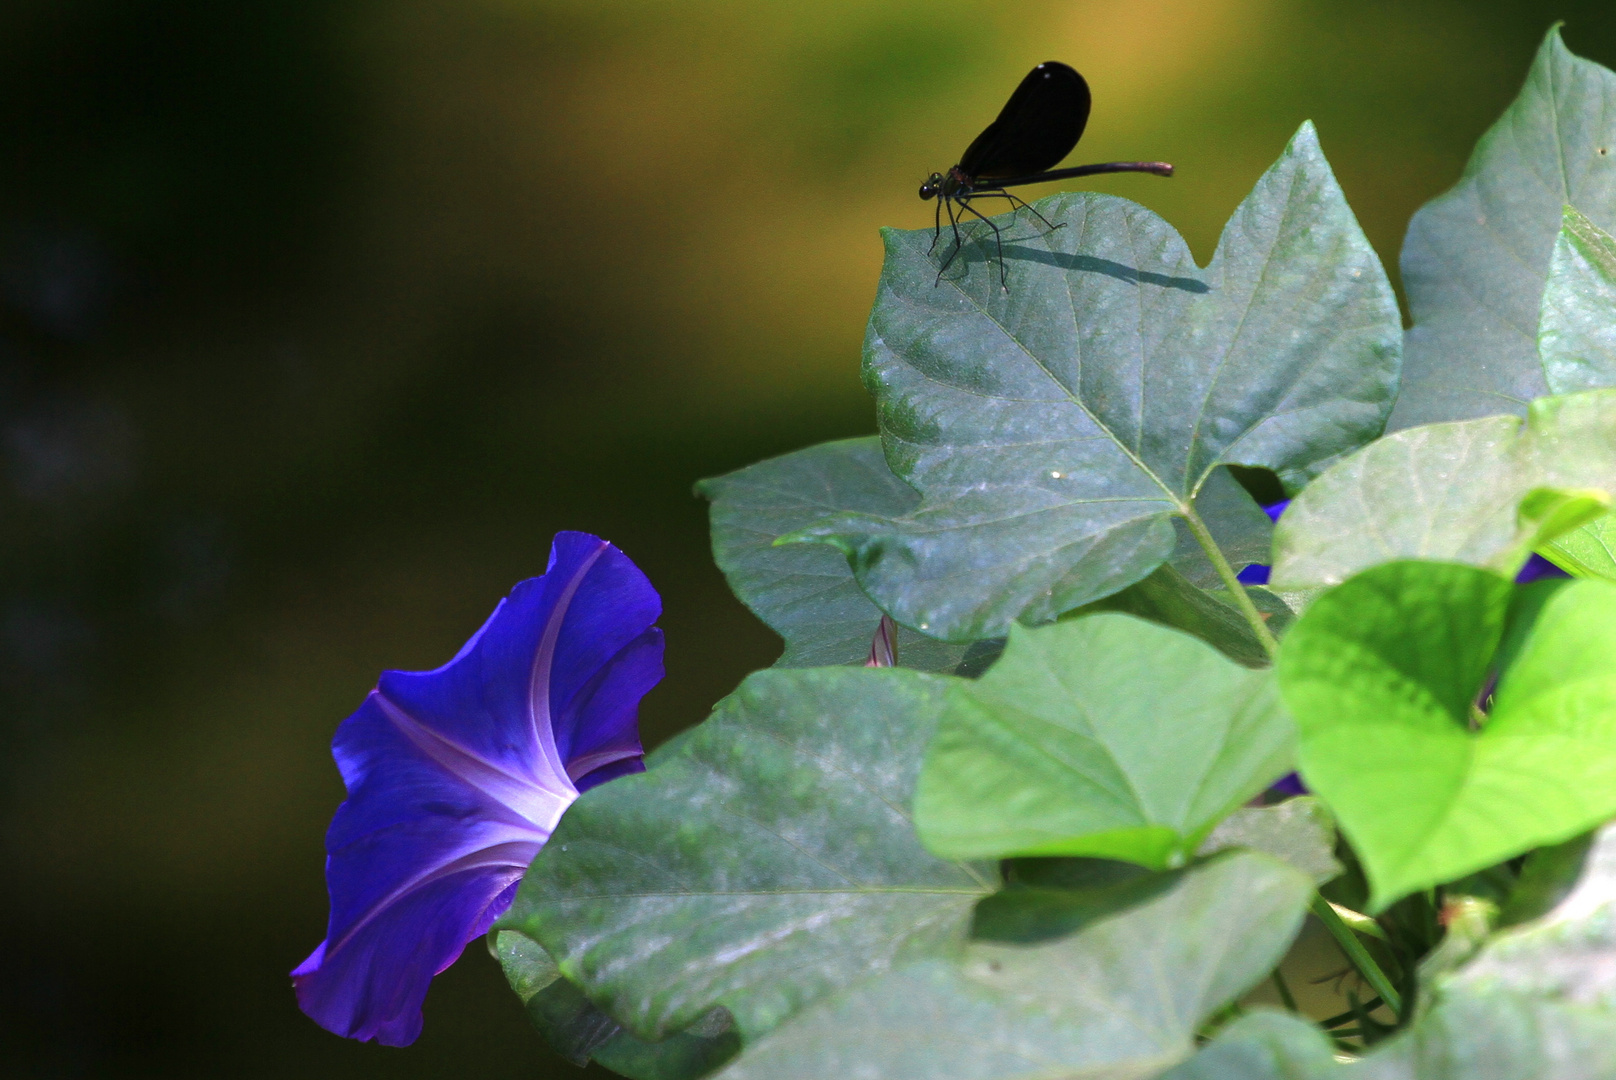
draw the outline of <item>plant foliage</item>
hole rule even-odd
[[[490,943],[540,1031],[563,1052],[645,1080],[864,1077],[970,1080],[1041,1078],[1559,1080],[1616,1072],[1616,561],[1616,238],[1616,74],[1571,55],[1551,29],[1517,99],[1482,140],[1458,185],[1416,214],[1402,255],[1414,326],[1406,335],[1387,279],[1306,124],[1237,209],[1205,269],[1168,224],[1135,203],[1085,192],[1055,195],[1003,218],[1005,281],[989,229],[976,222],[951,265],[929,231],[891,231],[863,354],[881,434],[808,448],[708,481],[714,556],[738,597],[785,641],[785,653],[629,776],[585,792],[535,861]],[[1248,488],[1267,469],[1295,499],[1274,530]],[[1514,582],[1535,552],[1576,580]],[[1238,580],[1251,564],[1272,565],[1272,592]]]

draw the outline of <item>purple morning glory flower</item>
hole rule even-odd
[[[432,976],[448,967],[509,906],[526,869],[581,790],[643,768],[637,718],[639,701],[663,676],[660,598],[643,573],[616,547],[587,533],[558,533],[545,576],[521,582],[448,664],[430,672],[385,671],[361,707],[338,727],[332,750],[348,792],[326,836],[330,915],[326,939],[292,974],[299,1004],[320,1025],[343,1036],[397,1046],[412,1043],[422,1029],[421,1007]]]

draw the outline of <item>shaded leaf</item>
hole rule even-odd
[[[1616,648],[1616,586],[1584,580],[1561,588],[1547,600],[1515,660],[1499,681],[1490,713],[1483,717],[1473,707],[1498,648],[1513,586],[1498,574],[1451,564],[1399,562],[1369,570],[1319,598],[1284,641],[1277,670],[1285,701],[1298,726],[1301,773],[1309,788],[1329,804],[1367,872],[1374,911],[1418,889],[1462,876],[1546,843],[1563,841],[1616,813],[1616,674],[1608,660]]]
[[[1170,563],[1165,563],[1145,578],[1115,594],[1062,617],[1067,619],[1107,611],[1132,615],[1184,631],[1216,647],[1229,658],[1247,667],[1267,667],[1271,662],[1265,645],[1259,641],[1244,617],[1230,601],[1228,592],[1204,590],[1192,584]],[[1270,630],[1278,634],[1292,621],[1289,609],[1277,596],[1262,589],[1246,589],[1268,621]]]
[[[1361,569],[1402,558],[1463,562],[1513,576],[1534,549],[1607,513],[1616,485],[1616,391],[1604,390],[1539,400],[1531,404],[1526,421],[1503,416],[1413,428],[1386,436],[1331,468],[1292,502],[1276,528],[1272,583],[1278,591],[1337,584]]]
[[[1195,638],[1123,615],[1100,614],[1037,629],[1013,628],[1005,654],[979,681],[956,684],[922,770],[915,801],[916,826],[930,850],[954,858],[1063,854],[1102,856],[1159,868],[1183,863],[1217,821],[1291,768],[1293,733],[1268,673],[1242,668]]]
[[[1014,873],[1005,889],[984,898],[976,905],[970,934],[977,940],[1030,944],[1068,935],[1098,919],[1127,909],[1172,889],[1184,871],[1154,872],[1137,865],[1110,860],[1066,858],[1060,859],[1017,860],[1018,864],[1043,863],[1057,872],[1032,875],[1034,883],[1018,882]],[[1075,867],[1078,873],[1061,873]]]
[[[742,1037],[750,1040],[826,992],[889,967],[897,958],[957,950],[964,937],[971,906],[991,888],[992,870],[938,860],[920,846],[907,815],[922,749],[933,733],[950,679],[897,669],[844,669],[756,672],[701,725],[661,748],[648,759],[648,772],[596,788],[576,802],[529,871],[504,925],[541,941],[563,972],[599,1006],[641,1038],[655,1039],[698,1022],[716,1006],[728,1008]]]
[[[1190,1054],[1199,1021],[1258,981],[1276,964],[1299,929],[1310,888],[1304,876],[1264,856],[1241,852],[1189,870],[1166,893],[1055,942],[1035,946],[972,944],[963,961],[933,959],[905,966],[832,999],[757,1042],[719,1076],[724,1080],[818,1080],[830,1077],[880,1077],[884,1080],[1012,1080],[1072,1076],[1099,1080],[1146,1077]]]
[[[1142,579],[1176,550],[1173,516],[1185,514],[1226,462],[1271,468],[1292,488],[1380,432],[1399,374],[1400,326],[1390,287],[1324,159],[1311,125],[1305,125],[1230,220],[1208,269],[1200,270],[1177,232],[1143,207],[1106,195],[1073,192],[1039,202],[1040,213],[1066,227],[1016,239],[1004,247],[1010,290],[1002,292],[985,247],[969,246],[939,285],[931,230],[885,231],[886,260],[866,339],[864,380],[876,396],[887,461],[923,498],[911,511],[836,515],[790,537],[834,543],[847,552],[863,589],[899,621],[943,638],[962,640],[1000,634],[1013,622],[1042,623]]]
[[[1565,49],[1557,27],[1546,36],[1519,95],[1478,144],[1458,185],[1421,208],[1411,220],[1400,263],[1414,323],[1406,338],[1406,372],[1390,428],[1508,413],[1524,416],[1528,402],[1556,390],[1546,379],[1537,349],[1540,306],[1565,204],[1577,206],[1602,228],[1616,226],[1616,74]]]
[[[501,930],[489,934],[489,951],[499,960],[514,991],[523,1001],[531,1021],[551,1046],[576,1065],[583,1066],[592,1058],[631,1080],[694,1080],[715,1070],[739,1051],[740,1043],[724,1010],[718,1009],[688,1029],[655,1043],[638,1039],[589,1002],[578,988],[562,977],[553,960],[538,943],[517,931]]]
[[[710,517],[714,558],[736,596],[787,643],[776,667],[811,667],[863,663],[882,613],[857,585],[845,557],[836,551],[813,545],[775,546],[775,540],[835,513],[854,512],[898,516],[919,505],[919,494],[891,474],[883,457],[879,439],[873,436],[829,442],[768,460],[698,484],[697,492],[711,501]],[[967,647],[942,642],[902,627],[898,637],[899,664],[923,670],[951,671],[959,664]]]

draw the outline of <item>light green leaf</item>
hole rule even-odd
[[[1541,303],[1537,345],[1546,385],[1551,393],[1567,393],[1616,385],[1616,239],[1600,229],[1574,207],[1567,204],[1563,211],[1563,223],[1551,257],[1548,277]]]
[[[1274,805],[1237,809],[1216,826],[1202,843],[1197,853],[1203,856],[1231,848],[1244,848],[1264,852],[1304,872],[1317,884],[1328,882],[1340,874],[1343,868],[1334,855],[1336,836],[1334,821],[1328,810],[1316,797],[1304,796],[1287,799]]]
[[[1278,701],[1270,673],[1244,669],[1193,637],[1124,615],[1099,614],[1034,630],[1015,627],[1002,658],[977,682],[956,684],[922,770],[915,801],[916,826],[933,852],[952,858],[1005,857],[1015,855],[1091,855],[1162,867],[1182,864],[1219,820],[1292,767],[1293,730]]]
[[[1040,233],[1025,218],[996,220],[1013,231],[1004,253],[1010,288],[1003,292],[988,247],[972,242],[939,283],[931,230],[885,232],[886,260],[866,339],[864,378],[876,397],[888,463],[923,496],[919,506],[902,514],[840,515],[793,534],[792,539],[830,542],[847,552],[865,592],[901,622],[952,641],[999,635],[1014,621],[1039,624],[1137,582],[1174,553],[1174,524],[1228,463],[1272,468],[1292,488],[1380,432],[1399,374],[1400,325],[1390,287],[1324,159],[1311,126],[1306,124],[1230,220],[1209,268],[1200,270],[1177,232],[1145,208],[1111,196],[1073,192],[1039,202],[1038,210],[1062,228]]]
[[[697,485],[697,492],[710,500],[713,557],[737,597],[787,643],[776,667],[811,667],[864,663],[882,613],[858,586],[842,553],[815,545],[775,546],[776,539],[835,513],[852,512],[899,516],[919,505],[919,494],[892,475],[884,460],[879,439],[873,436],[827,443],[768,460]],[[967,646],[945,643],[900,626],[897,659],[903,667],[950,672],[960,664]]]
[[[1527,420],[1503,416],[1410,428],[1387,436],[1331,468],[1292,502],[1277,526],[1272,583],[1277,590],[1304,589],[1337,584],[1366,567],[1402,558],[1462,562],[1513,576],[1535,548],[1606,513],[1616,486],[1616,389],[1540,399],[1529,406]]]
[[[1119,1080],[1148,1077],[1191,1054],[1200,1020],[1255,984],[1276,964],[1299,929],[1311,886],[1303,875],[1262,855],[1239,852],[1190,870],[1168,891],[1130,910],[1093,922],[1067,938],[1034,946],[974,943],[962,962],[937,959],[906,965],[828,1001],[759,1041],[719,1075],[720,1080],[823,1080],[845,1077],[879,1077],[883,1080],[1049,1080],[1056,1077]]]
[[[1509,413],[1524,415],[1527,403],[1557,389],[1547,382],[1537,348],[1540,306],[1565,204],[1575,205],[1603,229],[1616,225],[1616,73],[1568,52],[1556,27],[1544,39],[1521,93],[1479,142],[1459,184],[1417,211],[1410,224],[1400,263],[1414,323],[1406,338],[1407,365],[1391,428]]]
[[[961,946],[973,903],[991,888],[994,871],[936,859],[921,847],[908,816],[915,776],[952,679],[898,669],[839,668],[755,673],[701,725],[651,754],[647,772],[589,790],[572,806],[526,875],[515,904],[500,924],[536,938],[589,998],[640,1038],[657,1039],[695,1023],[717,1006],[728,1008],[742,1037],[749,1041],[825,993],[889,967],[900,957],[953,952]]]
[[[1543,544],[1539,552],[1573,576],[1599,578],[1616,582],[1616,517],[1607,515]]]
[[[1430,1004],[1412,1026],[1348,1067],[1335,1063],[1323,1032],[1296,1017],[1270,1012],[1255,1013],[1233,1023],[1191,1060],[1162,1076],[1159,1080],[1605,1080],[1616,1073],[1616,830],[1606,828],[1595,845],[1577,887],[1545,919],[1494,935],[1473,961],[1424,988]]]
[[[1158,1080],[1318,1080],[1334,1078],[1339,1069],[1332,1045],[1321,1029],[1294,1015],[1265,1009],[1243,1016],[1218,1033],[1218,1037],[1190,1059],[1161,1075]]]
[[[1550,595],[1495,692],[1491,712],[1483,718],[1473,707],[1500,641],[1512,590],[1509,580],[1486,571],[1450,564],[1399,562],[1369,570],[1319,598],[1285,638],[1277,670],[1284,699],[1299,728],[1301,773],[1308,787],[1328,803],[1366,868],[1374,911],[1411,892],[1454,879],[1544,844],[1565,840],[1616,813],[1616,670],[1608,661],[1616,651],[1616,586],[1584,580]]]

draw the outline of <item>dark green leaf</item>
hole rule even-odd
[[[1228,592],[1203,590],[1189,582],[1171,563],[1165,563],[1142,580],[1109,597],[1079,609],[1063,618],[1079,617],[1105,611],[1129,614],[1189,633],[1215,647],[1235,661],[1249,667],[1268,667],[1270,657],[1240,612],[1228,601]],[[1291,621],[1290,611],[1278,597],[1261,589],[1247,589],[1257,606],[1268,617],[1270,629],[1277,634]]]
[[[1011,886],[980,901],[974,912],[971,934],[977,940],[1030,944],[1065,936],[1092,922],[1158,896],[1174,887],[1184,871],[1153,872],[1137,865],[1106,860],[1080,859],[1017,860],[1022,862],[1097,864],[1111,871],[1096,880],[1052,884]]]
[[[838,668],[754,673],[706,722],[652,754],[647,772],[592,789],[574,804],[530,870],[503,926],[522,930],[543,943],[564,974],[610,1015],[643,1039],[657,1039],[698,1022],[716,1006],[728,1008],[742,1037],[749,1041],[823,994],[890,966],[897,958],[958,950],[974,902],[991,889],[992,870],[938,860],[921,848],[907,814],[922,750],[935,728],[945,692],[955,680],[897,669]]]
[[[1616,667],[1616,586],[1585,580],[1560,589],[1544,606],[1519,654],[1499,683],[1490,713],[1483,718],[1474,706],[1500,640],[1512,589],[1507,578],[1455,564],[1400,562],[1374,568],[1319,598],[1285,639],[1277,669],[1286,704],[1299,727],[1301,771],[1308,786],[1330,805],[1368,873],[1374,911],[1416,890],[1459,877],[1546,843],[1563,841],[1616,813]]]
[[[719,1076],[724,1080],[822,1080],[846,1077],[879,1077],[883,1080],[1029,1080],[1079,1076],[1087,1080],[1123,1080],[1149,1076],[1189,1055],[1200,1021],[1258,981],[1277,963],[1299,928],[1311,887],[1303,875],[1262,855],[1240,852],[1183,873],[1168,890],[1135,907],[1093,922],[1067,938],[1038,946],[974,943],[962,962],[936,958],[906,965],[830,1000],[753,1044]]]
[[[1402,256],[1402,272],[1414,324],[1406,339],[1407,365],[1391,428],[1506,413],[1524,415],[1528,401],[1552,392],[1537,351],[1540,304],[1565,205],[1573,203],[1604,229],[1616,224],[1616,73],[1569,53],[1555,27],[1545,39],[1520,94],[1478,144],[1459,184],[1421,209],[1411,221]]]
[[[854,512],[899,517],[919,504],[919,494],[892,475],[883,458],[879,439],[874,436],[826,443],[769,460],[698,484],[697,491],[711,501],[712,554],[736,596],[787,642],[776,667],[810,667],[864,663],[882,613],[859,588],[842,553],[815,545],[775,546],[775,540],[835,513]],[[947,644],[900,626],[897,659],[903,667],[950,672],[960,663],[967,646]]]
[[[1072,193],[1041,201],[1039,211],[1064,227],[1039,233],[1025,220],[996,219],[1014,230],[1004,250],[1010,290],[1002,292],[986,246],[972,240],[939,285],[931,230],[885,232],[886,260],[866,340],[865,379],[876,395],[888,463],[923,496],[919,506],[903,513],[840,514],[793,536],[834,543],[849,553],[861,586],[901,622],[950,640],[1001,634],[1013,621],[1041,624],[1147,576],[1176,550],[1173,515],[1186,514],[1226,462],[1270,468],[1293,487],[1380,432],[1399,372],[1400,322],[1388,283],[1306,124],[1229,222],[1209,268],[1198,269],[1185,243],[1164,221],[1135,204],[1102,194]]]
[[[1065,854],[1103,856],[1160,868],[1181,864],[1220,819],[1291,768],[1293,734],[1268,672],[1247,670],[1190,636],[1120,614],[1098,614],[1037,629],[1013,628],[1004,656],[979,681],[956,684],[922,772],[914,806],[919,833],[932,851],[954,858]]]
[[[632,1080],[694,1080],[715,1070],[739,1051],[740,1042],[725,1010],[718,1009],[686,1030],[654,1043],[638,1039],[587,1000],[577,987],[564,978],[544,948],[518,931],[503,930],[490,933],[489,948],[502,966],[513,989],[523,1001],[531,1021],[552,1047],[577,1065],[583,1066],[592,1058]]]

